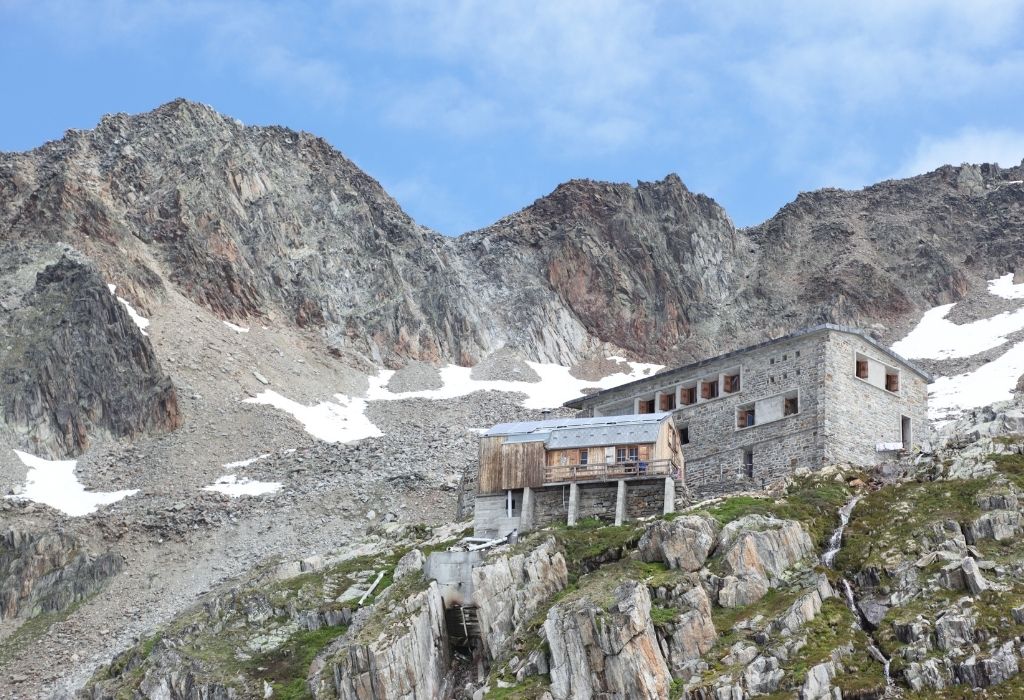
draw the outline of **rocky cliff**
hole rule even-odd
[[[96,435],[131,437],[141,433],[171,431],[181,423],[175,388],[162,369],[148,341],[90,264],[54,249],[16,250],[6,244],[0,265],[4,312],[0,319],[0,375],[0,410],[12,433],[13,444],[41,456],[79,455]]]
[[[94,266],[103,282],[114,284],[142,313],[160,316],[162,304],[177,294],[227,319],[269,319],[310,331],[322,346],[351,367],[400,366],[411,360],[473,364],[504,348],[529,358],[573,365],[602,347],[669,364],[704,357],[824,320],[872,327],[887,340],[935,304],[960,298],[996,274],[1020,269],[1024,223],[1024,170],[990,165],[950,167],[907,180],[885,182],[858,191],[825,190],[801,195],[763,225],[739,231],[715,201],[689,191],[676,175],[634,186],[576,179],[485,229],[448,239],[413,222],[379,184],[322,139],[281,127],[247,127],[200,104],[177,100],[146,114],[106,116],[93,131],[73,131],[30,152],[0,154],[0,241],[12,255],[29,256],[58,245]],[[61,408],[6,402],[5,416],[54,450],[74,454],[87,440],[89,422],[101,422],[96,401],[109,408],[117,400],[89,395],[89,387],[71,385],[68,398],[87,404],[88,419],[65,415]],[[130,355],[148,380],[142,404],[110,417],[112,435],[174,427],[173,389],[156,380],[155,364],[139,346]],[[0,362],[20,372],[28,359],[7,343]],[[70,373],[69,359],[50,355],[51,371]],[[21,395],[45,392],[38,378],[25,380]]]
[[[413,359],[472,363],[501,347],[516,347],[528,356],[571,364],[599,343],[610,343],[651,359],[678,360],[821,320],[867,324],[905,321],[923,307],[960,296],[983,276],[1017,268],[1022,252],[1016,235],[1024,220],[1021,168],[961,166],[851,192],[828,190],[802,195],[762,226],[737,231],[722,208],[708,197],[690,192],[676,176],[635,186],[579,180],[566,183],[531,205],[485,229],[452,240],[415,224],[376,182],[320,138],[278,127],[247,127],[204,106],[179,99],[144,115],[109,115],[92,131],[74,131],[31,152],[0,154],[0,231],[6,241],[64,241],[94,260],[104,277],[128,291],[144,311],[156,306],[170,288],[227,317],[273,316],[322,330],[325,341],[339,353],[394,365]]]

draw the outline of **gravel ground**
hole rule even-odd
[[[0,510],[4,525],[26,529],[63,528],[83,538],[95,551],[116,550],[126,557],[126,569],[91,598],[33,642],[21,645],[0,669],[0,698],[68,698],[100,665],[195,602],[201,594],[272,558],[298,559],[340,550],[388,521],[437,524],[453,522],[462,491],[474,488],[478,436],[470,430],[505,421],[535,419],[543,414],[522,408],[520,395],[484,391],[447,401],[414,400],[370,402],[366,414],[385,434],[350,444],[329,444],[312,438],[293,417],[269,407],[241,402],[267,388],[308,404],[331,399],[334,393],[358,394],[366,389],[365,376],[339,365],[336,359],[309,350],[319,345],[295,331],[237,321],[251,330],[240,334],[191,305],[175,300],[160,309],[149,330],[162,362],[175,381],[186,422],[178,432],[128,441],[97,442],[79,460],[77,475],[92,490],[140,489],[139,493],[82,518],[69,518],[44,506],[5,500]],[[233,498],[201,489],[229,472],[223,464],[267,454],[265,458],[233,471],[241,476],[284,484],[280,491],[265,496]],[[9,449],[0,451],[0,487],[6,492],[24,480],[25,469]],[[18,625],[10,621],[0,624],[0,645]],[[421,366],[417,382],[429,378],[429,365]]]

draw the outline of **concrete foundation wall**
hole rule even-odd
[[[519,509],[522,499],[522,490],[513,493],[516,504],[512,519],[507,516],[507,497],[505,493],[493,495],[477,495],[474,510],[474,536],[494,539],[504,537],[514,529],[519,529],[520,525]]]
[[[424,578],[436,580],[440,588],[446,607],[456,604],[463,604],[472,600],[473,588],[471,570],[483,561],[485,555],[484,551],[464,552],[446,552],[433,552],[427,557],[424,569]]]

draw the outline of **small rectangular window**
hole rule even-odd
[[[728,375],[724,377],[724,389],[725,393],[734,393],[740,390],[740,374],[734,374],[732,375]]]
[[[748,404],[737,408],[737,419],[736,424],[737,428],[753,427],[756,423],[755,408],[753,404]]]
[[[702,384],[702,398],[706,400],[716,398],[719,396],[719,384],[717,379],[713,380],[705,380]]]
[[[584,448],[579,450],[579,465],[587,465],[589,462],[589,449]]]
[[[795,357],[798,358],[801,356],[801,351],[797,350],[796,352],[795,350]]]
[[[639,451],[638,446],[628,446],[628,457],[629,461],[637,461],[639,457]]]
[[[886,380],[885,389],[891,392],[899,392],[899,376],[898,372],[888,371],[886,375]]]
[[[639,400],[639,414],[648,414],[655,413],[655,402],[653,398],[648,400]]]
[[[858,358],[856,361],[856,377],[863,379],[868,379],[868,362],[866,359],[862,359]]]
[[[696,389],[695,385],[690,387],[684,387],[680,389],[680,403],[683,405],[691,405],[696,403]]]
[[[770,358],[770,365],[774,365],[775,363],[775,358]]]
[[[680,443],[684,445],[689,444],[690,440],[689,435],[689,431],[688,426],[684,426],[679,429],[679,437]]]
[[[786,361],[788,359],[788,355],[787,354],[783,354],[782,357],[782,361]]]
[[[794,415],[799,412],[799,400],[797,395],[790,396],[786,396],[784,400],[784,410],[783,412],[784,416]]]
[[[675,392],[671,393],[665,393],[660,396],[660,402],[659,411],[672,411],[675,407]]]
[[[627,455],[627,447],[616,447],[616,462],[621,463],[626,461]]]
[[[754,475],[754,457],[752,448],[745,448],[743,451],[743,466],[744,474],[748,479],[752,479]]]

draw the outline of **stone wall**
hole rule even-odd
[[[823,430],[825,463],[848,463],[870,467],[893,454],[876,450],[877,443],[901,443],[901,416],[911,417],[912,442],[919,445],[930,429],[927,417],[927,385],[924,379],[891,359],[863,340],[849,334],[832,333],[827,339],[823,375],[825,411]],[[858,353],[900,369],[900,390],[894,393],[856,377],[854,356]]]
[[[652,516],[661,516],[664,512],[664,498],[665,486],[663,478],[653,482],[627,482],[626,519],[629,520]]]
[[[498,538],[506,536],[511,530],[520,528],[522,490],[514,491],[514,505],[512,518],[507,517],[507,497],[505,493],[493,495],[477,495],[474,505],[474,535],[478,537]]]
[[[597,484],[580,484],[580,499],[579,518],[596,518],[610,522],[614,521],[617,496],[617,482],[605,482]]]

